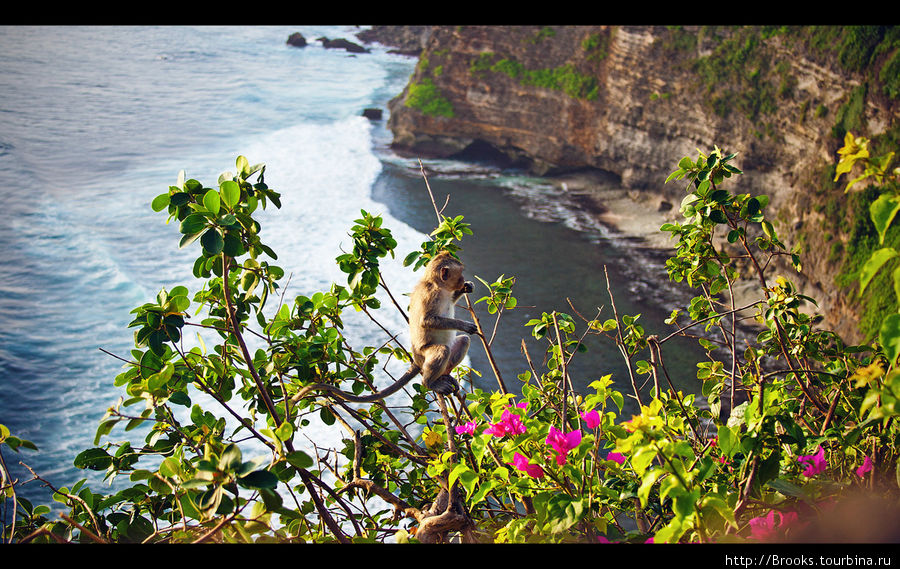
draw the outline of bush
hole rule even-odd
[[[717,150],[682,160],[667,181],[685,181],[684,221],[663,226],[678,242],[667,267],[670,278],[699,291],[688,307],[672,312],[670,331],[648,334],[637,315],[619,314],[611,296],[611,315],[590,318],[553,311],[528,322],[531,335],[546,342],[544,354],[528,354],[511,392],[496,367],[497,390],[476,389],[453,398],[436,395],[415,384],[402,404],[351,405],[334,392],[306,388],[325,383],[356,394],[374,392],[375,369],[393,359],[408,360],[405,349],[390,337],[382,346],[353,347],[343,334],[342,311],[353,308],[376,321],[380,310],[402,310],[396,301],[384,308],[374,294],[380,289],[395,299],[379,271],[379,260],[395,253],[396,243],[380,218],[363,211],[352,228],[353,250],[336,258],[348,283],[285,302],[278,296],[283,275],[254,215],[258,207],[280,206],[280,195],[264,183],[264,167],[238,157],[236,174],[223,174],[214,188],[189,178],[153,199],[152,207],[180,224],[182,246],[199,247],[193,273],[206,282],[198,292],[176,285],[134,310],[135,347],[116,381],[127,397],[100,422],[95,445],[75,457],[76,466],[128,478],[132,486],[108,496],[92,490],[81,481],[53,494],[69,510],[62,520],[49,521],[46,508],[15,499],[15,485],[5,482],[3,500],[16,506],[3,522],[8,541],[191,542],[447,542],[706,542],[828,538],[820,519],[835,502],[864,489],[894,512],[897,498],[897,333],[882,345],[846,346],[833,332],[817,330],[801,307],[810,302],[784,275],[771,275],[780,258],[800,269],[800,257],[785,248],[765,215],[766,197],[730,193],[722,185],[741,172],[730,163],[734,156]],[[600,370],[587,393],[574,393],[568,367],[590,334],[615,342],[627,364],[634,392],[622,394]],[[661,347],[676,336],[695,336],[709,356],[696,367],[708,407],[672,387]],[[441,250],[456,252],[471,229],[462,218],[440,217],[431,239],[404,258],[415,270]],[[482,323],[467,305],[480,330],[496,329],[505,311],[515,310],[514,279],[502,276],[484,285],[483,301],[495,323]],[[338,448],[299,449],[313,417],[345,434]],[[736,307],[730,293],[739,275],[738,262],[758,281],[762,301]],[[116,425],[130,429],[143,422],[152,426],[142,444],[107,441]],[[216,343],[186,349],[180,340],[187,329],[213,335]],[[761,328],[755,339],[740,340],[738,323],[750,314]],[[30,445],[0,428],[0,442],[13,451]],[[636,398],[640,411],[625,421],[621,416],[626,397]],[[654,386],[649,397],[637,388],[646,379]],[[489,357],[491,339],[478,332]],[[249,458],[251,443],[266,454]]]

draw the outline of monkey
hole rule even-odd
[[[433,258],[426,267],[426,273],[413,290],[410,306],[410,331],[413,363],[420,368],[425,387],[446,396],[459,390],[458,382],[449,374],[462,360],[467,353],[470,343],[469,336],[455,334],[457,330],[469,335],[477,333],[477,326],[473,323],[457,319],[454,315],[456,301],[463,295],[473,291],[474,285],[463,277],[464,265],[448,253],[442,252]]]
[[[345,392],[331,385],[317,383],[306,386],[291,398],[294,403],[314,390],[325,390],[349,402],[368,403],[383,399],[396,392],[421,372],[425,387],[442,395],[449,395],[459,390],[458,382],[449,374],[466,356],[470,343],[469,336],[455,334],[457,330],[469,335],[476,334],[478,330],[474,323],[454,318],[455,303],[464,294],[472,293],[475,285],[463,278],[464,264],[449,253],[441,252],[430,260],[425,269],[425,273],[413,290],[410,299],[409,319],[412,362],[408,370],[395,382],[383,390],[367,396],[359,396]]]

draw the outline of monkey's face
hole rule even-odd
[[[463,276],[463,270],[462,266],[455,266],[446,267],[446,266],[441,269],[441,279],[444,285],[447,289],[455,292],[460,291],[464,291],[466,287],[466,282]]]

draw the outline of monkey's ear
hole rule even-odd
[[[445,281],[449,278],[450,274],[450,269],[445,266],[440,268],[440,276],[441,280]]]

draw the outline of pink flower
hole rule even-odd
[[[500,420],[497,424],[492,424],[489,429],[485,431],[498,437],[501,437],[507,434],[523,434],[525,429],[520,416],[505,410]]]
[[[615,462],[621,465],[626,461],[626,457],[621,454],[613,452],[609,452],[605,459]]]
[[[862,465],[855,471],[858,476],[862,478],[865,474],[873,469],[873,464],[870,457],[866,456]]]
[[[534,478],[542,478],[544,475],[543,469],[538,465],[534,465],[530,464],[528,459],[519,453],[517,451],[514,455],[514,459],[511,464],[517,469],[525,473]]]
[[[526,433],[526,429],[520,416],[507,410],[506,409],[498,423],[490,425],[490,427],[483,432],[499,437],[502,437],[508,434],[514,435]]]
[[[768,541],[775,540],[787,530],[791,528],[802,528],[805,524],[800,524],[798,513],[794,511],[783,513],[771,509],[765,517],[760,516],[749,520],[752,538],[761,541]],[[780,522],[776,523],[776,515]]]
[[[563,432],[558,430],[552,425],[549,430],[548,436],[545,442],[553,448],[557,453],[556,459],[559,466],[563,465],[566,461],[567,452],[577,447],[581,443],[582,435],[581,431],[577,429],[564,434]]]
[[[477,424],[473,421],[471,421],[461,425],[457,425],[455,429],[456,429],[457,434],[466,434],[473,435]]]
[[[771,509],[766,517],[757,517],[749,520],[751,531],[751,537],[760,541],[769,541],[777,536],[775,515],[781,518],[781,514]]]
[[[597,537],[597,542],[606,544],[610,544],[611,543],[606,537],[601,535]]]
[[[824,449],[819,445],[817,454],[811,455],[800,455],[797,460],[806,466],[803,475],[807,477],[812,477],[820,473],[825,471],[827,467],[827,463],[824,456]]]
[[[585,421],[586,425],[589,429],[595,429],[600,423],[600,416],[598,410],[591,410],[581,414],[581,418]]]
[[[785,528],[789,526],[797,525],[799,522],[799,514],[795,511],[790,511],[792,512],[787,512],[781,515],[782,519],[780,527]]]

